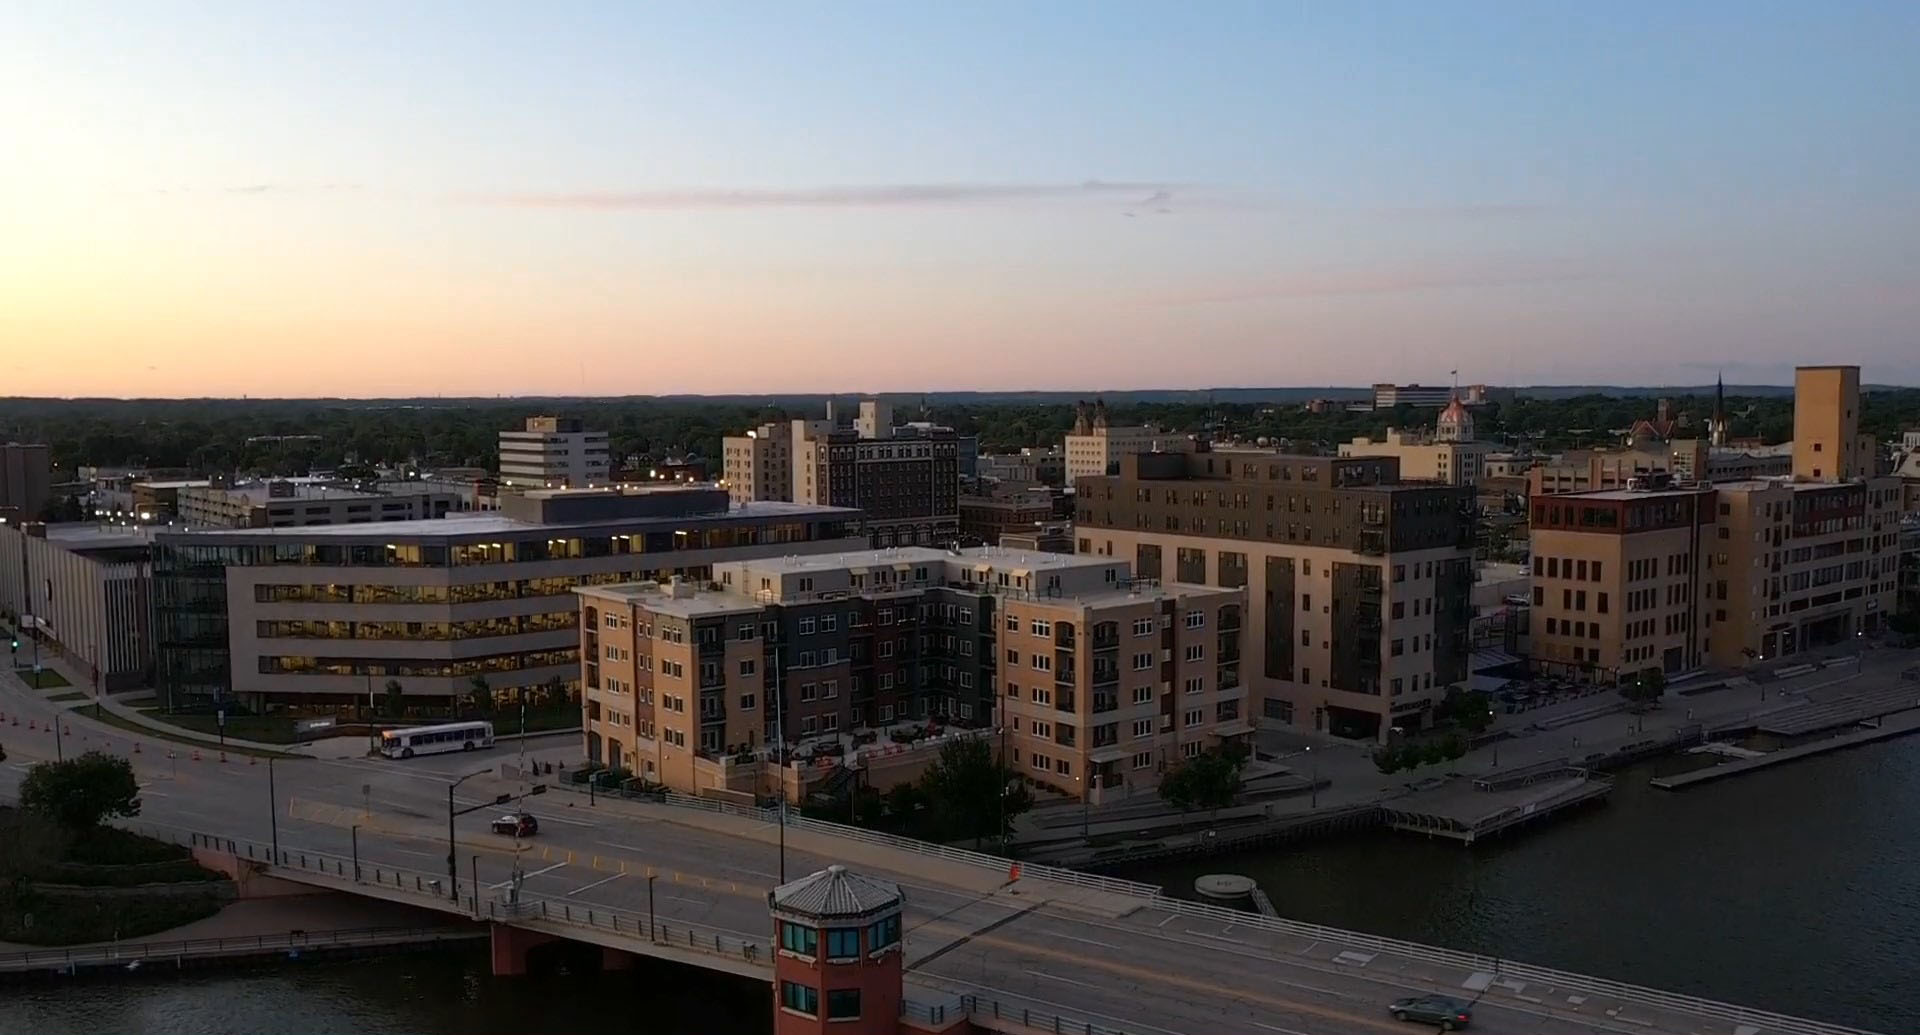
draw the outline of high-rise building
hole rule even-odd
[[[50,449],[45,444],[0,443],[0,519],[15,524],[38,520],[50,494]]]
[[[1402,482],[1393,458],[1302,457],[1251,451],[1203,451],[1190,454],[1137,454],[1121,459],[1119,474],[1078,480],[1076,528],[1081,553],[1132,558],[1139,577],[1247,589],[1249,624],[1260,653],[1243,668],[1267,719],[1297,728],[1383,740],[1391,729],[1422,726],[1448,686],[1466,679],[1475,496],[1470,488]]]
[[[1096,400],[1091,407],[1084,403],[1076,405],[1076,419],[1072,432],[1065,437],[1065,481],[1071,485],[1080,478],[1114,473],[1121,457],[1141,453],[1172,453],[1189,451],[1193,446],[1193,440],[1186,435],[1164,432],[1150,425],[1111,426],[1104,401]]]
[[[605,487],[611,481],[611,461],[607,432],[587,431],[580,419],[549,416],[527,417],[523,430],[506,430],[499,432],[500,485],[504,491],[519,492],[538,489]]]
[[[1390,409],[1401,406],[1443,408],[1456,399],[1470,406],[1483,405],[1487,400],[1487,386],[1481,384],[1453,387],[1413,384],[1397,385],[1390,383],[1376,383],[1372,387],[1374,409]]]
[[[1133,579],[1125,562],[1103,558],[979,549],[954,552],[912,547],[845,554],[760,559],[716,565],[710,585],[681,581],[581,588],[581,649],[588,757],[685,791],[743,790],[734,761],[782,740],[804,752],[862,731],[933,719],[979,728],[1001,725],[1009,762],[1036,783],[1073,796],[1111,797],[1153,788],[1168,763],[1250,733],[1241,673],[1244,592],[1236,589],[1160,585]]]
[[[424,521],[156,533],[153,548],[154,633],[159,699],[176,707],[236,697],[251,708],[352,709],[391,679],[424,708],[444,708],[468,692],[471,677],[483,676],[497,694],[559,680],[570,687],[581,671],[574,587],[683,575],[703,580],[720,561],[758,555],[786,556],[844,549],[853,511],[772,502],[730,506],[724,491],[710,488],[537,490],[503,497],[501,511]]]
[[[735,502],[761,501],[793,501],[793,454],[794,436],[788,424],[768,422],[739,436],[725,436],[722,441],[722,481]]]

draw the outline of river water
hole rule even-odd
[[[1240,872],[1258,879],[1283,916],[1495,955],[1892,1033],[1916,1031],[1914,996],[1920,993],[1920,738],[1886,742],[1767,769],[1674,793],[1648,787],[1651,764],[1620,771],[1610,802],[1474,848],[1385,831],[1305,846],[1144,866],[1122,875],[1154,881],[1190,897],[1194,877],[1207,872]]]
[[[1621,771],[1611,802],[1475,848],[1387,832],[1232,857],[1152,865],[1127,874],[1190,893],[1193,877],[1205,872],[1243,872],[1259,879],[1284,916],[1460,948],[1894,1033],[1915,1031],[1913,997],[1920,992],[1920,737],[1858,748],[1671,793],[1648,788],[1649,766]],[[566,1030],[611,1030],[649,1035],[757,1034],[770,1031],[768,993],[754,983],[662,964],[620,974],[492,979],[483,952],[459,953],[87,981],[79,986],[10,986],[0,996],[0,1033],[81,1031],[217,1035],[288,1031],[311,1035],[520,1035]]]

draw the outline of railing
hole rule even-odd
[[[44,949],[0,954],[0,972],[44,969],[150,960],[178,960],[228,956],[251,952],[286,951],[314,948],[395,945],[478,937],[479,932],[440,927],[346,929],[256,936],[241,936],[161,942],[126,942],[107,945]]]
[[[644,916],[553,899],[521,897],[516,901],[481,896],[470,880],[463,888],[448,889],[444,874],[430,874],[383,864],[357,863],[343,856],[282,847],[277,862],[270,847],[242,840],[193,833],[188,842],[257,861],[283,871],[296,871],[303,882],[312,883],[315,878],[342,885],[344,889],[371,887],[400,892],[432,908],[480,920],[527,923],[538,922],[629,937],[657,945],[740,961],[753,966],[770,966],[772,957],[768,944],[730,932],[674,921],[653,921]]]
[[[991,1027],[990,1021],[1004,1019],[1030,1029],[1067,1035],[1130,1035],[1123,1030],[1106,1026],[1086,1019],[1057,1013],[1054,1009],[1011,998],[981,997],[969,994],[957,996],[944,1002],[930,1003],[911,1001],[902,1003],[901,1017],[938,1026],[950,1020],[965,1017],[979,1026]]]

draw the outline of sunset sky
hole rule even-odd
[[[1464,380],[1498,383],[1785,381],[1794,362],[1859,362],[1869,382],[1920,381],[1920,3],[971,3],[967,4],[25,3],[0,7],[0,395],[432,395],[1183,387]]]

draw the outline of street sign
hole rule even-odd
[[[217,716],[217,724],[224,729],[226,722],[226,714],[224,709],[219,709],[216,714]]]

